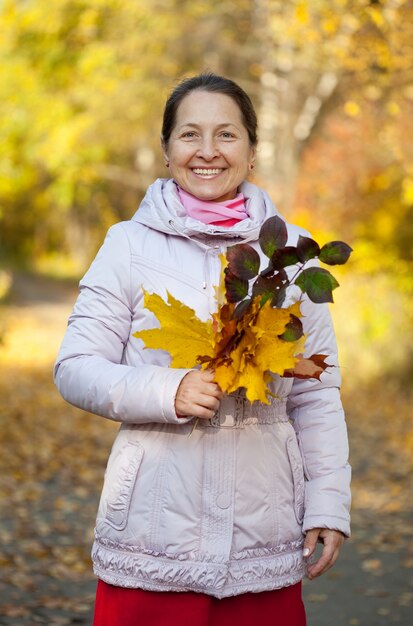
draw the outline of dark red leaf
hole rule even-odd
[[[344,242],[340,241],[333,241],[325,244],[321,249],[319,255],[319,259],[324,263],[330,265],[340,265],[346,263],[352,251],[352,249],[349,245]]]
[[[303,336],[303,326],[301,320],[296,315],[291,315],[291,320],[286,326],[285,330],[279,337],[279,338],[289,342],[295,341],[299,339],[299,338]]]
[[[311,238],[302,236],[300,235],[298,240],[297,247],[297,255],[300,262],[304,263],[309,260],[318,256],[320,252],[320,248],[317,242]]]
[[[281,274],[275,274],[277,275],[268,278],[261,276],[257,277],[257,278],[253,285],[253,296],[268,293],[271,295],[274,295],[275,290],[280,288],[283,284],[283,280]]]
[[[287,242],[288,238],[286,223],[278,216],[274,216],[267,219],[262,226],[259,235],[259,244],[264,253],[267,257],[271,258],[275,251],[285,246]]]
[[[230,247],[227,249],[228,269],[237,277],[248,281],[258,275],[260,264],[260,257],[256,250],[248,244],[241,243]]]
[[[241,279],[236,276],[230,272],[227,267],[225,274],[225,281],[226,295],[227,301],[233,303],[238,302],[242,300],[247,296],[248,292],[248,280]]]
[[[271,262],[274,269],[279,270],[289,266],[297,264],[299,260],[296,247],[288,246],[276,251],[271,258]]]
[[[233,317],[237,320],[241,319],[241,318],[248,310],[251,304],[252,300],[249,298],[238,303],[234,311]]]
[[[284,301],[286,293],[286,286],[283,286],[276,294],[273,298],[271,302],[271,306],[276,308],[280,308],[282,305]]]
[[[332,292],[339,284],[329,271],[318,267],[312,267],[303,270],[299,275],[295,281],[295,284],[301,289],[303,293],[307,293],[308,296],[313,302],[318,303],[333,302]]]

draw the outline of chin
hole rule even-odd
[[[195,189],[187,188],[183,187],[186,191],[201,200],[213,202],[216,201],[223,201],[232,199],[236,197],[238,190],[232,191],[231,192],[223,190],[209,190],[197,188]]]

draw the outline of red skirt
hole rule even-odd
[[[301,583],[276,590],[257,593],[247,593],[222,599],[195,592],[156,592],[112,586],[99,579],[97,587],[94,621],[92,626],[227,626],[232,623],[242,626],[250,626],[254,624],[261,626],[306,626],[305,612],[301,594]]]

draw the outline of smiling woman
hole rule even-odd
[[[248,95],[232,80],[212,74],[203,74],[180,82],[166,102],[162,131],[162,145],[170,176],[153,182],[133,219],[113,226],[83,281],[55,367],[55,381],[64,398],[77,406],[121,423],[108,464],[97,517],[92,558],[98,581],[94,626],[165,626],[219,626],[234,620],[241,626],[259,621],[261,626],[305,626],[305,613],[301,598],[301,579],[319,576],[335,563],[344,537],[349,535],[349,473],[346,430],[339,392],[340,380],[334,336],[327,304],[315,304],[292,285],[285,288],[283,307],[291,307],[300,299],[303,329],[306,336],[305,353],[326,355],[330,368],[316,380],[302,380],[274,375],[267,371],[271,403],[249,402],[244,389],[224,394],[214,379],[214,371],[171,367],[171,356],[163,349],[146,349],[139,334],[158,325],[157,319],[145,306],[144,291],[167,300],[168,294],[194,311],[199,320],[210,320],[217,308],[221,270],[220,258],[234,242],[247,242],[258,260],[262,252],[259,241],[263,223],[281,223],[286,245],[294,247],[305,231],[284,221],[263,189],[245,181],[254,164],[257,141],[257,119]],[[317,540],[324,545],[320,558],[309,565]],[[184,352],[188,337],[185,327],[176,340]],[[297,264],[282,270],[294,277],[298,272]]]

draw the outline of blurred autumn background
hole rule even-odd
[[[332,308],[339,340],[354,471],[353,539],[346,544],[340,563],[319,581],[304,585],[310,625],[343,625],[410,624],[413,599],[412,497],[409,475],[413,467],[412,399],[413,351],[413,0],[404,0],[60,0],[4,0],[0,2],[0,416],[2,451],[0,458],[0,624],[89,624],[95,583],[90,571],[89,555],[95,511],[107,456],[117,425],[66,406],[53,387],[51,369],[76,292],[77,282],[96,252],[109,225],[132,215],[148,184],[165,173],[159,145],[161,115],[166,96],[178,79],[206,68],[237,80],[253,98],[260,119],[260,148],[255,181],[269,191],[283,215],[309,229],[319,242],[342,238],[355,249],[349,264],[336,273],[341,283]]]

